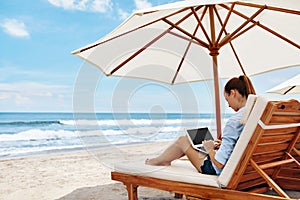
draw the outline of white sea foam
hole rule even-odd
[[[116,119],[114,120],[61,120],[60,123],[66,125],[88,126],[139,126],[160,125],[171,125],[190,124],[209,124],[213,122],[213,120],[211,119],[152,119],[128,119],[130,120],[124,119]]]
[[[30,129],[32,130],[24,131],[20,132],[16,134],[0,134],[0,141],[13,141],[32,140],[40,140],[47,139],[45,140],[64,138],[77,137],[76,133],[71,131],[61,130],[46,130],[34,129]]]
[[[127,135],[146,134],[164,133],[171,132],[180,132],[184,131],[184,128],[173,126],[169,126],[165,127],[136,127],[118,130],[109,129],[105,130],[101,130],[83,131],[77,131],[76,133],[80,136],[84,137],[91,136],[97,136],[102,135],[106,136],[113,135],[123,135],[121,134]]]
[[[105,130],[99,130],[81,131],[77,131],[55,130],[48,130],[32,129],[27,131],[23,131],[15,134],[0,134],[0,140],[1,142],[8,141],[19,141],[50,140],[61,139],[81,137],[95,136],[106,135],[119,135],[124,134],[129,135],[140,134],[140,133],[144,134],[148,134],[160,132],[171,132],[182,131],[181,127],[172,126],[162,127],[155,127],[151,126],[149,127],[135,127],[126,129],[118,130],[109,129]]]
[[[54,151],[58,151],[56,152],[62,151],[78,149],[80,149],[84,148],[84,144],[78,144],[80,145],[64,146],[48,146],[40,147],[40,146],[28,148],[22,147],[24,148],[12,149],[8,149],[1,151],[0,152],[0,159],[1,157],[5,158],[6,156],[21,155],[32,154],[41,152]]]

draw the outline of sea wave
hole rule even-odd
[[[146,134],[166,133],[169,132],[176,132],[185,131],[180,127],[161,127],[163,128],[157,127],[143,127],[139,128],[131,128],[119,130],[115,130],[109,129],[111,130],[104,130],[100,132],[104,135],[117,135],[124,134],[129,135]]]
[[[122,125],[131,126],[139,126],[160,125],[170,125],[175,124],[173,125],[186,124],[207,124],[213,122],[213,119],[205,118],[207,119],[110,119],[104,120],[106,119],[98,120],[89,120],[85,119],[75,120],[57,120],[45,121],[39,120],[41,121],[18,121],[0,122],[0,126],[36,126],[51,125],[56,124],[60,125],[83,126],[118,126]]]
[[[33,129],[25,131],[20,132],[15,134],[0,134],[0,142],[9,141],[23,141],[52,140],[56,140],[69,138],[98,136],[121,135],[139,135],[163,133],[174,132],[179,132],[184,130],[180,127],[176,126],[158,127],[150,126],[152,127],[131,127],[127,129],[113,130],[115,129],[99,130],[78,131],[56,130],[49,130]]]
[[[81,119],[75,119],[72,114],[50,113],[42,114],[36,113],[22,114],[8,114],[0,116],[4,120],[0,120],[0,159],[17,156],[36,155],[47,153],[63,152],[90,148],[92,149],[106,147],[112,145],[125,145],[161,141],[170,141],[185,133],[185,129],[194,128],[204,126],[209,127],[215,133],[213,115],[182,115],[178,114],[162,115],[152,115],[136,114],[129,116],[119,116],[115,118],[113,114],[102,114],[97,116],[100,118],[90,118],[90,116],[80,115]]]
[[[4,122],[0,122],[0,126],[26,126],[43,125],[60,124],[62,123],[58,120],[59,121],[54,120],[52,121],[18,121]]]
[[[87,126],[140,126],[159,125],[170,125],[191,124],[208,124],[213,122],[213,120],[211,119],[117,119],[113,120],[60,120],[59,122],[64,125],[68,125]]]
[[[62,138],[75,137],[77,136],[75,132],[71,131],[61,130],[46,130],[36,129],[32,129],[30,130],[24,131],[14,134],[0,134],[0,140],[1,142],[6,141],[17,141],[30,140],[30,141],[46,139],[47,140],[53,140]]]

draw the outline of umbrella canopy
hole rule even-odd
[[[128,19],[113,31],[98,41],[72,52],[75,55],[98,67],[107,75],[142,78],[158,81],[170,84],[209,80],[213,79],[215,88],[216,120],[218,138],[221,132],[219,79],[245,74],[249,76],[265,72],[300,64],[300,28],[300,5],[298,0],[287,0],[283,1],[273,0],[254,0],[244,1],[214,0],[185,0],[134,12]]]
[[[267,91],[269,93],[275,93],[284,95],[287,94],[300,94],[300,74],[298,74],[290,79]]]

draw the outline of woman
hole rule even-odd
[[[186,155],[195,168],[201,173],[205,174],[220,175],[221,172],[230,156],[237,141],[242,131],[243,126],[240,122],[246,101],[249,94],[255,94],[253,86],[251,82],[247,76],[241,76],[238,78],[233,78],[228,81],[225,86],[224,91],[224,96],[229,106],[237,113],[230,118],[227,122],[223,130],[222,141],[216,141],[219,143],[215,145],[214,141],[211,140],[202,142],[204,147],[208,153],[207,155],[196,150],[192,147],[189,140],[187,136],[181,136],[158,157],[146,160],[145,163],[149,165],[157,165],[164,166],[171,165],[172,161]]]

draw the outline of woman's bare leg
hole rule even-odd
[[[206,155],[196,150],[191,146],[190,146],[185,153],[185,154],[196,169],[200,172],[201,172],[201,165],[203,164],[204,160],[206,157]]]
[[[164,152],[157,157],[151,159],[147,159],[145,163],[149,165],[153,165],[164,166],[171,165],[171,162],[176,159],[178,159],[185,155],[182,149],[184,145],[182,144],[181,144],[183,140],[180,136],[177,140],[166,149],[165,148]]]
[[[157,157],[151,159],[147,159],[145,162],[146,164],[151,165],[165,166],[170,165],[172,161],[180,158],[185,155],[186,155],[197,170],[200,171],[200,166],[202,165],[203,161],[206,156],[193,148],[192,147],[189,140],[186,136],[181,136],[160,155]]]

